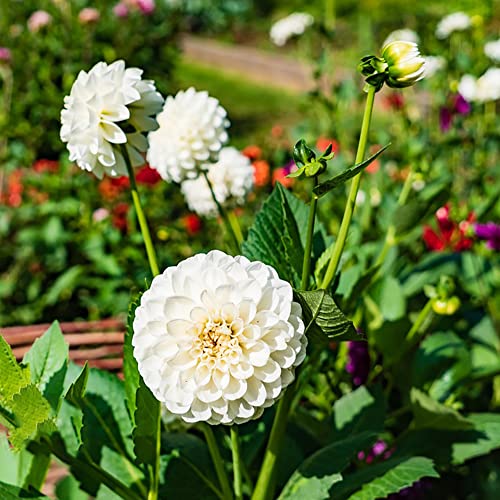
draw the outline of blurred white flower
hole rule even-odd
[[[187,422],[205,421],[211,424],[239,424],[257,418],[280,397],[285,389],[294,379],[295,368],[304,360],[307,344],[299,304],[293,301],[293,291],[290,284],[280,279],[273,268],[260,262],[251,262],[243,256],[232,257],[215,249],[207,254],[199,254],[185,260],[154,278],[149,290],[144,293],[133,324],[134,334],[132,342],[140,373],[154,395],[167,409]]]
[[[253,185],[254,170],[249,159],[233,147],[225,147],[220,152],[218,163],[213,163],[208,166],[207,175],[211,183],[218,202],[224,206],[244,204],[246,194],[252,189]],[[205,177],[201,175],[193,180],[189,179],[182,182],[181,188],[189,208],[200,216],[217,216],[217,208]]]
[[[113,176],[128,175],[124,159],[118,145],[124,144],[134,167],[145,163],[141,153],[147,150],[147,138],[141,133],[157,129],[157,122],[153,117],[161,108],[163,100],[151,80],[140,80],[143,71],[137,68],[125,68],[125,61],[119,60],[109,65],[103,62],[97,63],[89,72],[81,71],[73,85],[69,96],[64,97],[64,108],[61,113],[62,126],[60,133],[62,141],[67,143],[71,161],[75,161],[81,169],[93,172],[100,179],[105,174]]]
[[[426,184],[425,180],[420,176],[417,174],[411,184],[412,189],[415,191],[419,192],[423,190],[425,188]]]
[[[481,102],[494,101],[500,98],[500,68],[489,68],[481,77],[477,79],[473,76],[468,74],[463,76],[459,82],[458,91],[467,101],[474,102]]]
[[[500,39],[497,39],[499,40],[487,42],[484,47],[484,52],[486,56],[495,62],[500,62]]]
[[[425,60],[420,54],[418,47],[415,43],[404,41],[393,41],[383,47],[382,52],[382,57],[388,65],[388,74],[387,85],[394,88],[402,88],[411,86],[423,78],[424,72]]]
[[[424,60],[425,58],[424,73],[423,78],[430,78],[434,76],[438,72],[446,67],[446,61],[444,57],[440,56],[423,56]]]
[[[410,29],[399,29],[394,31],[389,34],[382,45],[385,46],[392,42],[397,41],[404,41],[413,43],[418,44],[419,40],[418,34],[414,31]]]
[[[35,33],[52,22],[52,16],[47,12],[43,10],[37,10],[30,16],[27,22],[28,28],[32,33]]]
[[[356,195],[355,202],[356,205],[359,206],[363,205],[366,201],[366,195],[365,191],[360,189],[358,191]]]
[[[377,207],[381,204],[382,198],[382,197],[381,193],[379,189],[375,187],[371,187],[370,190],[370,202],[371,206],[376,207]]]
[[[445,39],[449,37],[454,31],[462,31],[468,29],[472,24],[471,18],[463,12],[456,12],[445,17],[438,23],[435,34],[438,39]]]
[[[196,178],[201,170],[208,170],[207,162],[217,160],[219,152],[228,139],[227,129],[229,125],[225,109],[220,105],[218,100],[212,97],[205,91],[197,91],[192,87],[185,91],[180,91],[174,96],[167,97],[163,109],[157,117],[159,128],[155,131],[149,134],[150,147],[147,154],[148,163],[158,171],[162,178],[168,181],[180,182],[189,178]]]
[[[270,37],[273,43],[278,46],[284,46],[289,39],[293,36],[303,34],[306,29],[314,23],[314,18],[310,14],[297,12],[298,13],[293,13],[288,16],[277,21],[271,28],[270,33]]]
[[[95,222],[100,222],[108,218],[109,216],[109,210],[105,208],[102,207],[97,209],[93,212],[92,217]]]

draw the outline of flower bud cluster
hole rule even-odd
[[[327,167],[327,161],[333,158],[334,154],[332,151],[333,147],[331,143],[322,155],[318,157],[312,149],[308,147],[304,139],[300,139],[296,144],[293,151],[293,157],[298,169],[287,176],[291,178],[297,177],[298,178],[303,176],[308,177],[314,177],[319,175],[325,171]]]

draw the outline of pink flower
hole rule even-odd
[[[94,8],[84,8],[79,12],[78,19],[81,24],[90,24],[98,22],[100,18],[100,14],[98,10]]]
[[[27,25],[28,23],[28,29],[33,33],[37,32],[44,27],[50,24],[52,20],[52,16],[47,12],[42,10],[38,10],[33,13],[28,20]]]
[[[110,211],[105,208],[101,207],[101,208],[96,209],[93,213],[92,217],[95,222],[100,222],[104,220],[110,216],[109,212]]]
[[[126,4],[122,2],[120,2],[113,7],[113,11],[116,17],[123,18],[127,17],[129,13],[129,10]]]
[[[11,62],[12,56],[10,49],[9,49],[5,47],[0,47],[0,62],[9,63]]]
[[[141,13],[145,15],[149,15],[153,13],[155,9],[155,1],[153,0],[136,0],[136,4]]]

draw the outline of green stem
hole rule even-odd
[[[308,225],[307,230],[306,243],[304,251],[301,286],[302,291],[308,289],[310,275],[312,247],[316,212],[317,208],[318,198],[313,193],[309,209]],[[314,187],[318,186],[318,177],[314,176]]]
[[[202,423],[200,427],[205,437],[216,472],[222,490],[223,498],[225,500],[232,500],[233,497],[229,481],[224,467],[224,463],[214,434],[212,429],[208,424]]]
[[[237,239],[239,245],[240,247],[242,243],[244,238],[243,239],[243,234],[237,217],[234,211],[228,211],[227,213],[229,224],[230,222],[231,227],[236,239]]]
[[[296,381],[286,391],[283,397],[279,402],[271,431],[269,440],[256,485],[251,500],[269,500],[273,498],[275,485],[274,480],[275,468],[279,454],[281,451],[285,435],[287,420],[295,392]]]
[[[235,232],[228,216],[228,214],[222,205],[221,205],[216,196],[211,182],[209,179],[206,171],[203,171],[203,174],[209,187],[213,200],[217,208],[226,230],[227,234],[229,234],[231,239],[231,244],[235,253],[238,254],[240,253],[240,243],[238,237]]]
[[[413,343],[422,325],[427,318],[430,313],[432,309],[432,305],[433,299],[429,299],[425,306],[420,312],[415,322],[409,331],[406,337],[406,342]]]
[[[238,433],[238,429],[236,425],[232,425],[230,429],[231,439],[231,443],[233,463],[234,482],[234,486],[235,496],[236,500],[242,500],[242,478],[241,457],[239,439]]]
[[[355,206],[356,196],[360,185],[361,173],[352,179],[350,190],[342,221],[332,255],[325,275],[320,288],[327,289],[331,283],[337,271],[340,260],[344,247]],[[357,164],[363,161],[365,154],[373,107],[376,89],[372,86],[369,86],[367,96],[358,146],[355,162]]]
[[[143,211],[142,206],[138,192],[134,173],[126,147],[123,143],[121,146],[121,151],[125,161],[130,182],[131,189],[131,193],[139,224],[143,238],[150,267],[153,277],[160,273],[154,248],[148,226],[146,218]]]

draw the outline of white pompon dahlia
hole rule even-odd
[[[288,16],[277,21],[271,28],[270,33],[270,37],[273,43],[278,46],[284,46],[291,37],[303,34],[307,28],[314,23],[314,17],[307,13],[296,12],[291,14]]]
[[[406,28],[402,28],[404,29],[399,29],[392,32],[388,35],[382,46],[385,46],[392,42],[397,41],[402,41],[411,42],[417,44],[419,43],[419,37],[417,33],[413,30]]]
[[[474,76],[467,74],[462,77],[459,83],[458,90],[461,95],[469,102],[477,102],[482,103],[490,101],[494,101],[500,99],[500,68],[489,68],[480,78],[476,79]]]
[[[421,56],[425,59],[424,69],[424,73],[423,78],[431,78],[437,73],[442,70],[446,67],[446,59],[441,56]]]
[[[207,168],[204,164],[209,161],[216,161],[220,150],[228,139],[227,129],[229,125],[226,110],[221,106],[216,98],[212,97],[205,91],[197,91],[192,87],[187,90],[178,92],[175,96],[167,97],[163,109],[157,117],[159,128],[148,135],[150,146],[147,155],[148,163],[158,171],[162,178],[168,181],[181,182],[185,179],[197,177],[200,171]]]
[[[233,147],[225,147],[220,152],[218,161],[209,165],[207,174],[218,202],[224,206],[243,205],[247,193],[253,188],[254,170],[249,159]],[[191,210],[202,216],[213,216],[217,214],[217,207],[214,201],[208,184],[204,176],[200,175],[197,179],[189,179],[182,182],[181,189],[185,197],[187,204]]]
[[[470,16],[463,12],[455,12],[441,19],[437,26],[435,35],[439,39],[445,39],[449,37],[453,32],[458,31],[462,31],[467,29],[471,27],[472,23]]]
[[[484,52],[486,56],[495,62],[500,62],[500,39],[497,40],[488,42],[487,42],[484,47]]]
[[[144,293],[133,324],[134,335],[132,342],[140,373],[153,394],[170,411],[189,423],[203,421],[213,424],[239,424],[257,418],[282,395],[284,390],[294,379],[296,367],[304,360],[307,343],[299,304],[293,301],[293,292],[290,284],[280,279],[273,268],[260,262],[251,262],[243,256],[233,257],[215,249],[207,254],[199,254],[185,260],[154,278],[149,290]]]
[[[75,161],[81,169],[93,172],[99,179],[105,174],[112,176],[128,175],[125,162],[119,147],[125,145],[133,167],[145,163],[141,152],[147,151],[147,139],[142,133],[157,129],[157,123],[154,117],[163,104],[163,99],[156,89],[153,81],[140,79],[143,71],[137,68],[125,68],[125,61],[119,60],[109,65],[103,62],[97,63],[89,72],[81,71],[73,85],[69,96],[64,97],[64,108],[61,113],[62,125],[60,135],[62,141],[67,143],[71,161]]]

